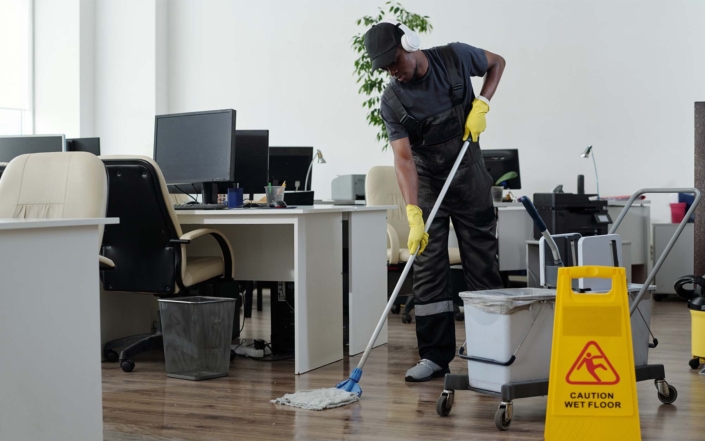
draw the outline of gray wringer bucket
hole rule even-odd
[[[166,371],[168,377],[192,380],[203,380],[227,376],[229,371],[231,342],[234,313],[236,303],[234,299],[196,296],[171,299],[159,299],[163,336]]]

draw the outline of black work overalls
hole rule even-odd
[[[485,167],[479,144],[470,140],[470,144],[429,231],[429,243],[424,252],[416,258],[413,268],[413,289],[417,336],[420,356],[446,368],[456,353],[455,330],[452,296],[448,273],[450,265],[448,251],[449,219],[453,222],[458,241],[464,276],[469,290],[497,289],[503,286],[498,270],[496,220],[491,194],[492,179]],[[408,132],[418,175],[418,202],[425,222],[438,196],[461,149],[464,124],[470,109],[464,107],[465,82],[462,77],[458,57],[450,46],[438,47],[443,60],[451,87],[450,92],[453,104],[450,110],[431,116],[420,122],[409,115],[399,98],[401,94],[394,90],[398,87],[394,81],[386,88],[384,94],[392,109]]]

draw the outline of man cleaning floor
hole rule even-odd
[[[393,77],[384,92],[381,102],[381,115],[385,123],[393,151],[397,178],[405,201],[410,230],[407,246],[411,254],[421,247],[413,266],[413,291],[415,303],[416,329],[421,361],[406,372],[406,382],[421,382],[444,376],[456,352],[453,304],[448,276],[449,266],[448,245],[449,221],[452,220],[458,240],[465,280],[469,290],[502,288],[497,259],[496,219],[491,194],[492,180],[484,165],[478,141],[480,133],[486,129],[486,114],[505,67],[505,61],[501,56],[459,42],[420,51],[419,36],[402,24],[380,23],[368,30],[364,37],[365,46],[372,63],[372,70],[384,69]],[[469,136],[472,141],[427,235],[424,224],[464,142]],[[486,76],[480,96],[475,97],[470,76]]]

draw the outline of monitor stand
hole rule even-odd
[[[202,197],[202,204],[218,204],[218,184],[214,182],[205,182],[201,184],[202,193],[201,191]]]

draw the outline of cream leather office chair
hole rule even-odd
[[[231,245],[226,237],[216,229],[205,228],[183,233],[163,176],[158,165],[151,158],[139,156],[100,156],[108,172],[110,189],[107,212],[109,217],[120,217],[120,224],[107,226],[103,239],[102,254],[116,262],[116,270],[102,272],[103,287],[107,291],[134,292],[151,294],[161,297],[170,297],[189,294],[192,289],[199,289],[202,294],[221,295],[238,298],[237,284],[232,279],[234,269]],[[129,373],[135,366],[131,358],[138,353],[163,347],[161,332],[126,337],[106,343],[104,347],[104,357],[110,361],[120,361],[121,368]],[[215,239],[220,249],[220,255],[205,257],[189,257],[187,251],[189,242],[208,235]],[[124,347],[119,356],[114,349]]]
[[[82,152],[42,153],[18,156],[3,168],[0,163],[0,218],[41,218],[45,219],[56,218],[102,218],[106,216],[107,193],[108,188],[105,168],[102,162],[93,154]],[[98,256],[101,267],[114,267],[113,262],[103,256]],[[102,237],[103,231],[102,225],[98,231]]]
[[[366,175],[365,190],[366,203],[371,206],[390,205],[396,205],[395,209],[387,210],[387,246],[388,274],[388,293],[391,294],[398,280],[404,265],[410,259],[410,253],[407,247],[409,228],[406,212],[406,204],[403,198],[397,179],[394,166],[375,166],[370,169]],[[399,306],[402,302],[405,306],[402,321],[408,324],[411,320],[410,312],[413,307],[413,297],[411,293],[413,272],[410,272],[405,281],[401,293],[407,294],[405,298],[399,299],[392,310],[395,314],[399,313]],[[450,265],[461,264],[459,248],[452,246],[449,250],[449,257]]]

